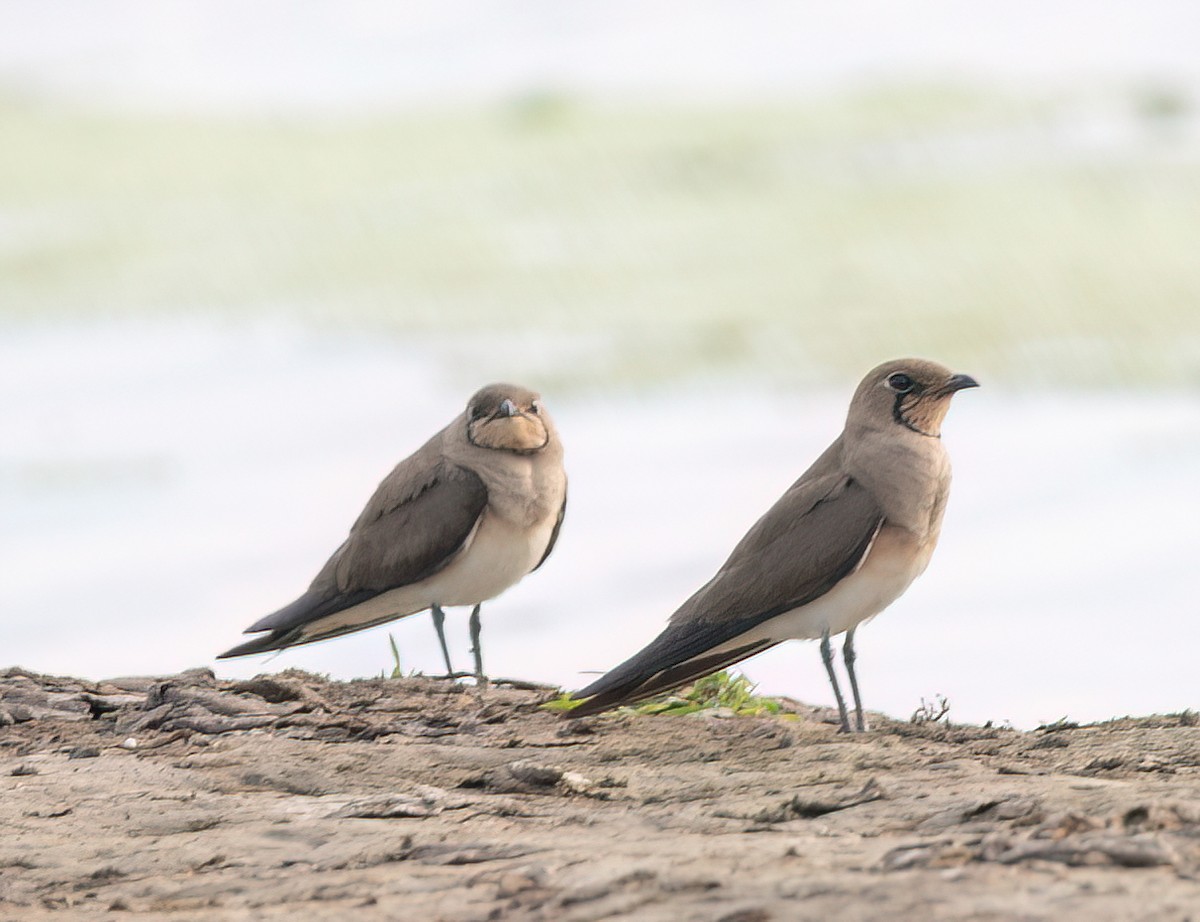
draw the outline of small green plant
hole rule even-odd
[[[784,712],[782,704],[776,699],[754,695],[756,685],[743,675],[722,671],[701,679],[679,693],[657,697],[641,704],[619,708],[620,712],[629,714],[671,716],[681,716],[709,710],[726,709],[738,716],[779,716],[783,719],[796,720],[796,715]],[[543,704],[542,709],[560,712],[570,711],[582,702],[564,691],[555,699]]]
[[[575,699],[571,692],[560,692],[557,698],[543,703],[540,707],[545,710],[557,712],[566,712],[571,710],[582,703],[582,699]]]
[[[389,640],[389,644],[393,660],[393,665],[389,678],[394,679],[404,678],[404,674],[401,664],[401,660],[397,645],[393,635],[389,632],[388,636]]]

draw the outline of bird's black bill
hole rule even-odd
[[[943,393],[950,394],[965,389],[979,387],[979,383],[969,375],[961,374],[954,374],[941,389]]]

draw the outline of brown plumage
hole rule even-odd
[[[902,359],[880,365],[865,377],[854,394],[843,432],[737,545],[721,569],[672,615],[665,630],[643,650],[576,694],[586,701],[566,714],[576,718],[669,691],[791,638],[821,638],[823,658],[838,702],[843,729],[852,729],[833,669],[828,637],[846,631],[845,659],[855,700],[857,729],[865,729],[854,666],[853,638],[855,626],[890,605],[926,567],[938,538],[950,482],[950,463],[940,439],[940,427],[954,393],[977,383],[928,360]]]
[[[474,605],[471,624],[477,675],[483,676],[479,643],[479,604],[501,593],[543,563],[554,547],[565,512],[566,483],[561,442],[538,394],[520,386],[499,384],[483,388],[471,398],[466,411],[395,467],[376,490],[344,541],[298,600],[253,624],[246,632],[264,635],[223,653],[220,658],[248,655],[331,638],[431,608],[448,670],[453,672],[444,638],[442,605]]]

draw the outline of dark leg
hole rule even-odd
[[[469,621],[470,635],[475,664],[475,675],[478,683],[482,684],[487,681],[483,671],[480,638],[480,612],[481,604],[476,604],[473,609]]]
[[[855,707],[855,732],[865,732],[868,728],[864,714],[855,670],[856,654],[854,647],[854,639],[855,629],[851,628],[846,634],[843,649],[843,656],[847,671]]]
[[[840,689],[834,668],[834,658],[831,647],[828,628],[822,634],[820,649],[823,662],[834,693],[839,712],[841,732],[851,732],[848,714],[844,699]]]
[[[435,628],[444,658],[448,676],[453,676],[454,672],[451,662],[447,644],[444,632],[445,613],[439,605],[435,604],[431,607],[431,612]]]

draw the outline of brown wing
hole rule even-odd
[[[469,538],[487,502],[487,489],[475,472],[442,461],[422,469],[410,463],[419,459],[417,455],[398,466],[377,490],[345,542],[327,562],[303,597],[252,625],[246,633],[271,632],[224,653],[220,658],[278,649],[296,642],[299,628],[388,591],[425,579],[449,563]],[[305,643],[372,626],[365,623],[305,637]]]
[[[365,591],[379,593],[420,581],[441,569],[452,559],[470,535],[487,502],[487,490],[481,478],[472,471],[445,463],[437,469],[427,485],[414,495],[365,524],[360,521],[346,541],[314,581],[313,588],[332,589],[341,594],[353,594]]]
[[[678,609],[663,632],[640,652],[577,694],[591,699],[568,714],[579,717],[675,688],[769,647],[787,638],[762,639],[728,648],[741,635],[772,618],[817,599],[859,566],[882,522],[882,512],[872,495],[859,483],[839,472],[803,476],[748,532],[716,575]]]

